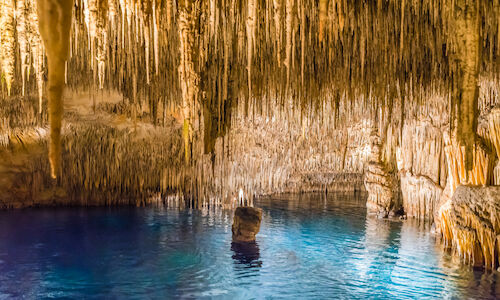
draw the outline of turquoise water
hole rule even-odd
[[[242,247],[231,243],[232,211],[204,211],[157,208],[138,208],[42,209],[0,212],[0,299],[21,298],[105,298],[109,299],[217,298],[229,299],[276,298],[314,299],[331,298],[363,299],[368,298],[392,299],[438,298],[467,299],[494,298],[500,287],[497,283],[498,272],[486,273],[464,266],[442,251],[425,225],[410,221],[399,222],[366,218],[364,197],[333,195],[328,196],[308,195],[257,200],[255,206],[263,208],[263,223],[256,243]]]

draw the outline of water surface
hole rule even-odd
[[[219,210],[215,211],[182,210],[153,207],[143,208],[38,209],[0,212],[0,299],[20,298],[108,298],[112,299],[135,298],[223,298],[227,299],[274,298],[386,298],[401,299],[408,298],[493,299],[500,287],[497,283],[498,272],[474,271],[443,252],[430,233],[427,225],[411,221],[397,222],[366,217],[364,197],[331,194],[327,197],[320,195],[285,196],[272,199],[258,199],[255,205],[263,209],[263,223],[255,244],[244,246],[231,243],[232,211]]]

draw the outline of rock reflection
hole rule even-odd
[[[362,280],[368,281],[375,278],[381,282],[387,282],[387,272],[380,269],[381,266],[385,266],[386,261],[391,257],[390,252],[390,248],[393,243],[393,236],[391,236],[391,226],[390,221],[378,219],[372,216],[367,216],[365,224],[365,234],[362,248],[357,252],[352,263],[356,272],[355,276]]]
[[[258,274],[259,269],[262,265],[262,261],[260,259],[260,251],[259,246],[257,242],[241,243],[237,243],[233,242],[231,245],[231,249],[233,253],[232,257],[234,261],[235,269],[238,275],[242,277],[254,276]]]

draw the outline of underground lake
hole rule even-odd
[[[198,210],[158,207],[138,208],[55,208],[0,212],[0,300],[23,297],[31,299],[52,298],[82,299],[87,298],[115,299],[134,298],[154,299],[177,298],[261,299],[265,298],[322,299],[327,298],[370,299],[494,299],[500,290],[497,272],[485,272],[459,263],[439,246],[425,223],[409,220],[404,221],[381,219],[366,215],[366,196],[341,193],[331,193],[326,196],[322,194],[284,195],[278,197],[257,199],[254,205],[263,209],[262,225],[255,242],[244,245],[232,244],[231,237],[232,210]]]
[[[499,299],[500,249],[500,0],[0,0],[0,299]]]

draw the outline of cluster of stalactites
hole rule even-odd
[[[41,111],[43,84],[44,61],[43,57],[44,51],[39,32],[38,25],[37,5],[36,0],[1,0],[0,5],[0,54],[2,86],[7,90],[9,96],[17,79],[16,68],[16,63],[20,64],[20,73],[19,83],[21,87],[20,94],[25,95],[27,82],[30,78],[30,74],[33,72],[34,78],[39,100],[39,111]]]
[[[246,102],[257,98],[261,103],[253,107],[260,110],[271,99],[292,98],[298,108],[314,107],[319,111],[324,102],[337,106],[340,98],[351,101],[358,96],[365,100],[364,109],[376,113],[377,107],[390,105],[393,101],[410,101],[425,102],[425,95],[420,92],[433,89],[448,94],[450,86],[457,87],[455,57],[463,53],[459,36],[470,31],[482,33],[465,41],[478,44],[477,55],[469,60],[481,60],[470,73],[475,76],[480,72],[498,72],[500,53],[500,1],[434,1],[394,0],[362,1],[328,0],[245,1],[227,0],[193,1],[75,0],[70,50],[65,78],[70,86],[118,89],[129,99],[135,117],[142,106],[148,106],[154,123],[158,106],[176,107],[185,123],[185,145],[192,144],[194,127],[201,115],[215,132],[208,136],[217,136],[230,121],[231,98]],[[37,29],[36,4],[34,0],[1,0],[2,4],[1,26],[2,78],[9,90],[17,78],[15,63],[21,63],[21,83],[33,64],[40,96],[43,82],[43,53]],[[475,14],[483,20],[461,32],[462,7],[471,7],[473,2]],[[464,162],[468,170],[472,156],[468,154]],[[20,53],[14,53],[16,37]],[[468,60],[464,62],[459,68],[467,68]],[[191,150],[186,146],[186,158]],[[419,46],[410,46],[408,40]],[[187,5],[196,7],[186,10]],[[470,94],[466,86],[461,87]]]
[[[199,74],[224,57],[224,48],[232,48],[230,84],[243,91],[239,98],[266,94],[282,96],[292,95],[300,101],[312,102],[324,99],[326,94],[347,92],[351,97],[360,93],[373,96],[381,105],[385,96],[394,97],[393,82],[399,82],[402,92],[418,91],[422,85],[445,89],[449,86],[446,81],[451,76],[449,55],[456,51],[453,41],[454,18],[458,17],[456,6],[469,1],[408,1],[379,0],[374,2],[333,0],[314,1],[310,0],[262,1],[211,0],[200,2],[194,18],[196,37],[197,57],[194,68]],[[181,73],[177,72],[180,62],[180,36],[175,34],[181,25],[181,6],[196,1],[76,0],[71,47],[73,57],[68,64],[69,84],[89,85],[122,89],[127,96],[136,99],[152,93],[159,94],[168,90],[165,100],[179,104],[177,98],[181,92]],[[16,1],[17,9],[22,12],[23,2],[27,12],[23,14],[8,8],[16,3],[12,0],[2,0],[2,23],[10,26],[2,26],[2,66],[4,81],[9,87],[14,80],[12,37],[17,23],[20,54],[23,73],[26,68],[27,54],[33,47],[32,42],[24,43],[23,37],[34,30],[23,29],[34,25],[31,21],[23,24],[21,16],[27,15],[36,5],[34,0]],[[490,1],[475,1],[478,10],[484,20],[481,30],[483,55],[487,71],[494,71],[498,65],[500,42],[498,31],[500,27],[500,0]],[[125,87],[124,82],[133,82],[134,88]],[[410,48],[409,40],[420,46]],[[81,81],[86,74],[88,79]],[[36,58],[32,63],[38,65]]]
[[[0,3],[0,8],[1,12],[0,17],[0,28],[2,28],[0,32],[1,58],[1,74],[6,86],[8,95],[9,94],[10,96],[12,83],[14,79],[15,47],[15,4],[14,0],[2,0]]]

